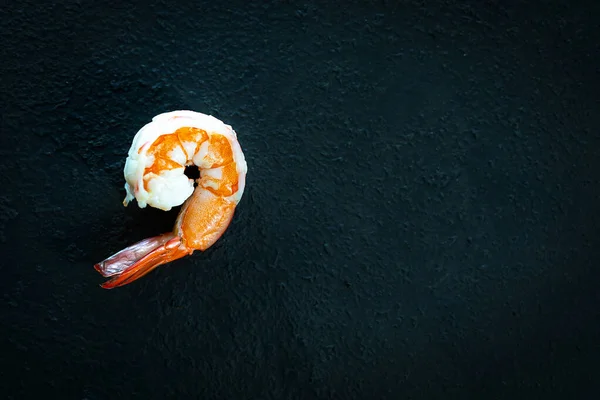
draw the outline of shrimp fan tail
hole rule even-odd
[[[100,263],[95,264],[94,268],[104,277],[114,277],[101,285],[102,288],[109,289],[128,284],[145,275],[161,265],[190,254],[194,250],[190,250],[181,245],[181,239],[173,233],[167,233],[142,240],[118,252]]]

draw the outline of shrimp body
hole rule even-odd
[[[166,211],[183,204],[172,232],[146,239],[132,245],[95,265],[95,269],[104,276],[113,278],[100,286],[107,288],[112,288],[130,283],[161,265],[190,254],[197,250],[204,251],[217,241],[226,230],[244,191],[247,165],[235,132],[230,126],[211,116],[196,112],[183,110],[164,113],[156,116],[135,135],[124,168],[126,197],[122,203],[126,206],[135,198],[139,207],[144,208],[148,205]],[[201,176],[195,181],[185,176],[185,166],[198,166]]]

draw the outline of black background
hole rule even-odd
[[[431,399],[598,398],[600,371],[599,252],[600,6],[598,2],[566,1],[325,1],[131,2],[82,0],[57,2],[4,2],[1,13],[1,76],[0,197],[2,393],[10,398],[105,399],[109,398],[338,399]],[[234,126],[248,163],[247,189],[227,233],[212,248],[163,267],[130,285],[109,292],[98,287],[103,280],[92,265],[137,240],[170,230],[178,213],[123,206],[123,164],[134,133],[157,113],[189,108],[215,116]]]

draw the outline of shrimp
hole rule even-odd
[[[126,196],[123,202],[125,207],[135,198],[139,207],[144,209],[147,205],[166,211],[183,204],[171,232],[142,240],[118,252],[93,267],[103,276],[112,278],[99,286],[110,289],[128,284],[145,275],[159,266],[191,254],[196,250],[204,251],[215,243],[223,234],[232,220],[235,209],[244,192],[247,167],[244,155],[238,142],[236,131],[215,117],[192,111],[180,110],[159,114],[138,131],[134,138],[125,163],[124,171]],[[201,175],[195,182],[185,175],[185,166],[197,165]]]

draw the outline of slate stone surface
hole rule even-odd
[[[577,1],[266,1],[252,2],[71,1],[45,2],[4,2],[1,15],[0,146],[0,198],[2,393],[9,398],[114,399],[119,398],[288,399],[470,399],[597,398],[600,349],[599,239],[600,3]],[[212,114],[235,127],[249,165],[247,188],[229,230],[213,248],[163,267],[130,285],[107,292],[97,286],[104,280],[92,268],[95,263],[135,241],[170,230],[178,212],[122,207],[124,158],[135,132],[155,114],[183,108]]]

